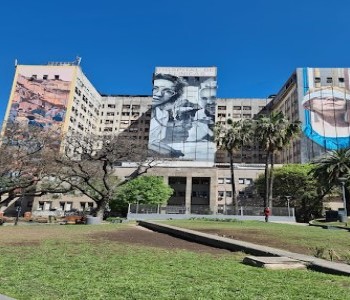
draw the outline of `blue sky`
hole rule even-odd
[[[218,97],[255,97],[264,98],[277,92],[296,67],[349,67],[350,40],[349,36],[350,22],[350,0],[295,0],[291,1],[279,0],[171,0],[122,0],[101,0],[97,1],[77,0],[46,1],[38,0],[18,0],[16,1],[3,1],[0,5],[0,120],[2,120],[9,96],[14,73],[14,62],[16,58],[20,64],[44,64],[50,61],[73,61],[77,55],[83,58],[81,65],[85,73],[99,91],[106,94],[124,94],[147,95],[151,94],[151,85],[152,73],[156,66],[218,66]]]

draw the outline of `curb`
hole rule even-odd
[[[235,251],[242,251],[246,253],[258,256],[284,256],[301,261],[307,264],[308,269],[331,274],[350,276],[350,265],[333,262],[311,256],[299,254],[266,246],[263,246],[247,242],[221,237],[215,235],[203,233],[192,230],[175,227],[173,226],[146,221],[138,221],[138,224],[143,227],[190,241],[203,244],[214,247]]]
[[[309,226],[320,227],[324,229],[339,230],[345,230],[350,232],[350,227],[346,227],[335,225],[331,225],[315,224],[311,222],[313,221],[310,221],[309,224]]]

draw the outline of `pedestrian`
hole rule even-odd
[[[269,207],[265,207],[264,212],[265,218],[265,222],[268,222],[269,217],[270,213],[270,211]]]

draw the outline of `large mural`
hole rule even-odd
[[[320,69],[308,68],[303,70],[303,82],[304,80],[302,106],[304,110],[303,130],[306,137],[326,150],[333,150],[350,147],[350,121],[349,117],[350,109],[350,102],[349,80],[348,69]],[[335,71],[337,74],[334,76]]]
[[[8,122],[18,122],[25,124],[36,126],[47,129],[59,130],[65,119],[66,111],[71,87],[71,83],[73,76],[73,68],[56,68],[47,66],[33,67],[23,67],[19,66],[17,70],[17,80],[11,102],[10,110],[8,118]]]
[[[208,74],[200,72],[200,68],[196,68],[196,74],[180,70],[176,67],[176,71],[170,70],[167,74],[164,69],[163,72],[154,74],[153,79],[153,90],[152,117],[150,127],[149,144],[149,148],[161,156],[169,157],[186,160],[210,161],[214,161],[215,148],[213,131],[215,122],[216,94],[217,85],[216,76],[202,76]],[[180,72],[181,76],[177,76]]]

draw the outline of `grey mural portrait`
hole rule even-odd
[[[215,146],[213,130],[215,122],[216,92],[216,77],[175,76],[169,74],[155,73],[153,79],[153,91],[152,114],[150,129],[149,148],[158,154],[163,156],[187,160],[210,161],[214,161]]]

